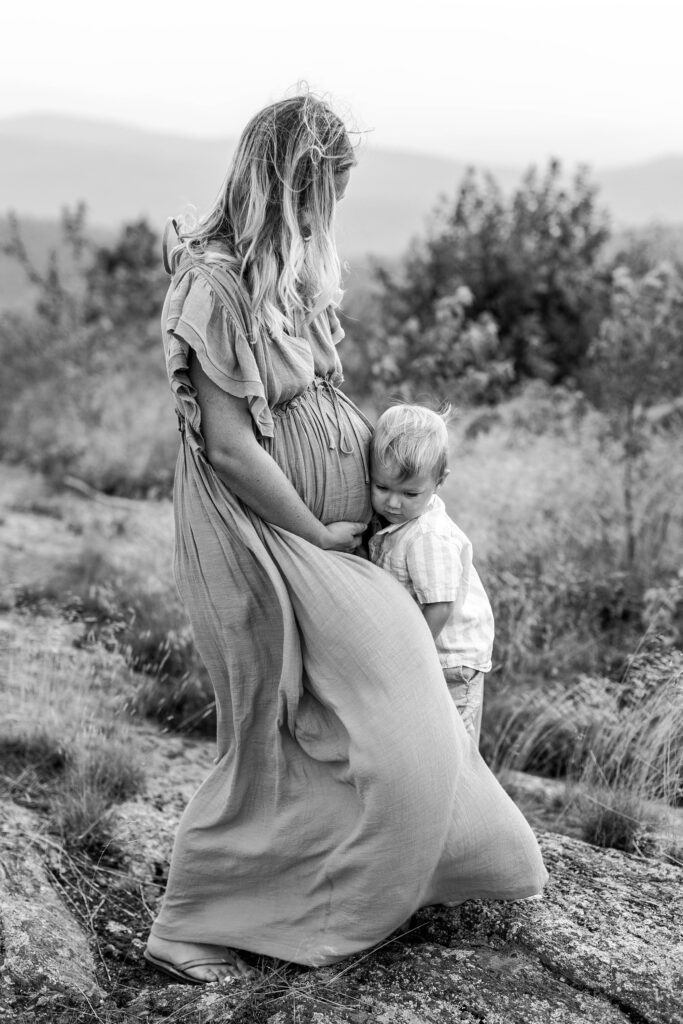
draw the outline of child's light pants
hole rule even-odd
[[[484,673],[465,666],[444,668],[444,674],[451,697],[462,718],[464,724],[468,732],[474,739],[478,747],[480,735],[483,706]]]

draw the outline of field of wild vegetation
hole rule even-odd
[[[494,666],[488,682],[481,752],[508,781],[519,771],[566,782],[555,805],[555,821],[595,843],[647,854],[655,818],[683,805],[683,309],[683,260],[665,232],[613,235],[585,172],[568,181],[555,163],[546,172],[531,172],[514,195],[505,198],[490,179],[466,178],[453,204],[442,202],[427,233],[395,264],[369,266],[361,284],[352,273],[345,305],[347,392],[372,415],[397,397],[453,404],[451,473],[443,490],[448,509],[474,541],[475,560],[493,603],[497,629]],[[78,626],[79,643],[118,658],[110,684],[122,691],[129,716],[155,719],[169,730],[212,735],[211,691],[170,576],[172,532],[169,497],[178,438],[158,340],[158,315],[165,286],[156,233],[144,222],[127,224],[111,247],[90,243],[83,209],[64,214],[61,253],[44,267],[27,254],[17,222],[4,250],[23,268],[32,289],[25,310],[0,313],[0,343],[5,399],[0,410],[0,459],[12,490],[0,529],[8,531],[19,514],[40,519],[40,559],[18,558],[13,537],[5,532],[2,601],[5,614],[48,617]],[[68,765],[49,716],[34,713],[56,699],[46,671],[44,695],[15,708],[0,736],[9,776],[34,771],[36,756],[58,773]],[[62,838],[78,835],[95,850],[106,847],[106,805],[140,784],[123,754],[111,779],[94,754],[80,762],[80,792],[97,791],[90,812],[83,796]],[[683,857],[674,838],[662,853],[675,864]],[[119,719],[103,731],[115,745]],[[57,820],[67,821],[62,789]],[[51,522],[60,540],[50,548]]]

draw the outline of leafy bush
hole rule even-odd
[[[603,250],[609,234],[605,214],[596,207],[596,189],[583,168],[568,182],[558,161],[552,160],[543,174],[532,167],[508,199],[490,175],[482,177],[471,171],[461,185],[454,202],[445,197],[435,211],[425,238],[416,240],[397,267],[375,267],[375,292],[364,291],[356,308],[351,300],[349,318],[363,323],[363,334],[351,328],[354,347],[363,351],[367,380],[380,397],[397,394],[410,399],[428,393],[436,400],[498,401],[516,382],[532,377],[556,383],[575,374],[605,312],[610,279]]]

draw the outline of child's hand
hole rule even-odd
[[[349,553],[355,553],[362,542],[363,535],[366,529],[366,523],[340,521],[327,524],[326,528],[327,536],[323,548],[327,550],[334,550]]]

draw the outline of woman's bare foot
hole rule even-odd
[[[203,983],[215,983],[230,979],[243,979],[255,977],[255,972],[234,951],[224,946],[209,944],[202,944],[162,939],[150,934],[146,949],[146,957],[151,963],[172,976],[177,976],[178,980],[185,980]]]

